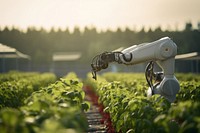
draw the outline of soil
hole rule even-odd
[[[90,110],[85,113],[87,118],[88,124],[89,124],[88,133],[113,133],[115,132],[113,127],[112,124],[109,113],[107,113],[103,111],[104,107],[101,103],[98,102],[98,97],[94,91],[93,91],[91,87],[87,86],[84,86],[83,89],[85,91],[86,95],[85,99],[90,102]]]

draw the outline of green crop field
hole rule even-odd
[[[185,74],[177,74],[177,77],[180,83],[180,90],[178,94],[175,102],[171,104],[167,100],[162,97],[158,95],[154,95],[150,98],[147,98],[146,93],[148,86],[146,82],[143,74],[117,73],[107,73],[98,77],[98,81],[97,82],[92,79],[89,74],[87,82],[94,90],[99,96],[99,101],[103,103],[105,112],[109,112],[113,125],[117,132],[150,133],[162,132],[167,133],[188,132],[195,133],[200,132],[200,96],[200,90],[199,75]]]
[[[82,89],[82,84],[75,75],[71,73],[64,77],[56,81],[56,78],[54,74],[48,73],[41,74],[37,73],[9,73],[7,74],[0,75],[0,78],[5,82],[1,82],[0,87],[0,129],[1,133],[36,133],[75,132],[81,132],[86,131],[87,127],[87,122],[83,114],[83,111],[89,109],[89,104],[86,102],[84,102],[84,97],[85,95]]]
[[[101,75],[98,75],[98,80],[93,80],[90,72],[86,79],[82,80],[74,73],[70,73],[58,80],[53,73],[36,73],[10,72],[0,75],[0,129],[1,133],[52,133],[56,132],[61,133],[72,132],[78,133],[87,132],[89,125],[85,114],[92,104],[85,100],[87,93],[82,89],[85,86],[89,86],[98,97],[98,102],[104,106],[103,111],[109,114],[115,132],[126,133],[177,133],[196,133],[200,132],[200,96],[200,82],[199,84],[200,75],[188,74],[176,74],[177,79],[179,80],[181,89],[177,95],[175,103],[170,103],[164,98],[158,95],[154,95],[150,98],[146,96],[148,85],[143,74],[137,73],[105,73]]]

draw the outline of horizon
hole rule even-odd
[[[0,31],[2,31],[6,29],[7,28],[9,30],[15,29],[21,32],[27,32],[28,29],[32,29],[37,31],[44,30],[46,32],[51,32],[49,31],[54,30],[56,32],[60,30],[63,31],[67,31],[67,30],[71,33],[72,33],[75,31],[73,30],[77,28],[81,31],[79,32],[84,32],[86,27],[88,30],[94,29],[99,33],[108,31],[115,32],[119,29],[123,32],[127,29],[131,30],[132,31],[139,32],[144,29],[145,32],[148,32],[150,30],[154,31],[159,28],[163,31],[182,31],[184,30],[187,23],[191,23],[192,25],[193,30],[199,29],[198,28],[198,24],[200,24],[200,22],[199,22],[195,25],[190,22],[186,22],[184,23],[183,23],[181,28],[177,28],[179,27],[176,25],[174,25],[175,29],[167,28],[163,28],[162,25],[156,26],[158,27],[147,27],[143,26],[139,27],[135,26],[131,28],[132,27],[116,27],[113,29],[108,27],[107,29],[101,29],[97,27],[89,25],[87,27],[87,25],[83,27],[79,27],[78,25],[70,28],[66,26],[65,28],[59,27],[55,27],[53,26],[48,28],[48,29],[44,27],[40,26],[39,27],[35,26],[29,26],[25,28],[21,28],[13,25],[11,26],[9,26],[1,27],[1,24],[0,27]],[[170,25],[169,27],[171,27]]]

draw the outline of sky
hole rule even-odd
[[[110,29],[114,30],[119,27],[123,29],[124,28],[128,27],[135,30],[139,29],[143,27],[148,28],[156,28],[160,26],[162,29],[175,30],[180,30],[184,28],[186,22],[191,22],[193,25],[193,27],[197,27],[197,23],[200,22],[200,0],[0,0],[0,28],[7,26],[12,27],[16,27],[21,29],[25,29],[32,26],[37,27],[42,27],[46,29],[51,29],[51,27],[65,29],[67,28],[72,30],[73,28],[77,26],[83,29],[85,26],[90,27],[95,27],[100,30]]]

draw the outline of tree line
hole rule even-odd
[[[191,23],[185,23],[185,29],[180,31],[170,31],[166,30],[164,31],[159,27],[154,30],[149,29],[148,31],[145,31],[143,27],[140,31],[131,30],[129,27],[124,30],[119,28],[115,31],[108,30],[100,32],[97,32],[97,29],[95,27],[91,28],[85,27],[84,31],[81,31],[79,27],[74,28],[73,32],[70,32],[69,29],[61,30],[56,31],[53,27],[49,32],[42,28],[39,30],[33,27],[28,28],[26,32],[24,32],[16,28],[11,28],[5,27],[4,29],[0,29],[0,43],[16,48],[20,52],[27,54],[31,56],[31,60],[33,63],[40,64],[44,63],[46,64],[51,63],[52,59],[52,54],[55,52],[68,52],[77,51],[82,53],[82,57],[80,62],[85,63],[89,63],[95,55],[99,54],[105,51],[111,51],[120,47],[128,47],[132,45],[136,45],[141,43],[154,41],[163,37],[167,36],[173,39],[173,41],[177,44],[178,48],[178,54],[186,53],[195,51],[200,52],[200,27],[194,30]]]

